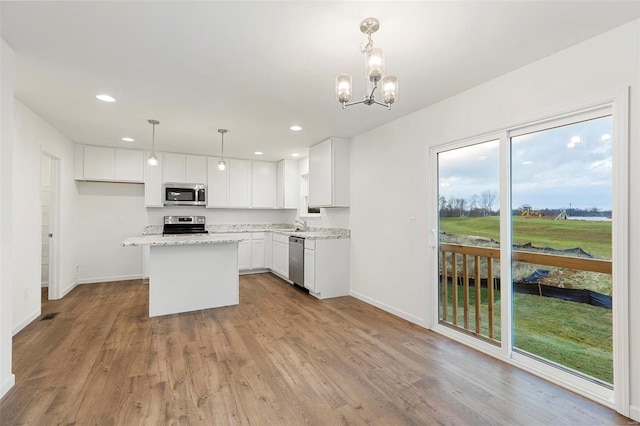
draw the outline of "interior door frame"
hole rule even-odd
[[[590,101],[565,105],[546,112],[482,135],[439,145],[430,148],[428,198],[430,234],[428,245],[428,281],[427,324],[430,329],[480,351],[500,359],[611,408],[628,417],[630,413],[629,308],[629,238],[629,86],[621,90]],[[574,376],[538,361],[531,362],[526,356],[512,352],[511,315],[512,304],[511,285],[501,290],[501,300],[509,303],[501,303],[502,325],[501,346],[497,347],[478,339],[439,324],[438,265],[438,248],[439,218],[437,194],[438,176],[438,153],[488,140],[496,135],[500,138],[501,171],[500,200],[501,263],[511,266],[511,231],[512,219],[510,214],[503,214],[511,211],[510,174],[510,162],[511,154],[509,132],[516,129],[550,121],[554,121],[604,107],[610,107],[612,112],[612,137],[614,141],[612,151],[612,202],[613,218],[612,231],[613,285],[615,289],[612,296],[613,310],[613,341],[614,391],[601,392],[601,386],[583,386],[586,379],[577,384]],[[511,267],[500,269],[505,282],[511,282]]]
[[[62,297],[60,286],[60,240],[59,236],[60,224],[60,197],[61,175],[61,160],[56,156],[45,151],[41,151],[41,155],[49,158],[51,162],[50,167],[50,198],[49,231],[52,236],[49,242],[49,281],[48,296],[49,300],[59,299]],[[42,202],[40,208],[42,209]]]

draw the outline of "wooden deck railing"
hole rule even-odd
[[[440,321],[446,324],[461,328],[472,334],[487,338],[492,341],[496,341],[496,315],[495,306],[496,282],[494,260],[500,260],[500,249],[492,248],[441,243],[440,249],[441,300],[440,315]],[[520,251],[513,251],[512,256],[513,261],[541,265],[608,274],[612,273],[612,261],[586,258],[581,258]],[[482,301],[482,288],[481,281],[486,278],[486,303]],[[460,290],[462,290],[462,306],[458,303]],[[472,301],[470,295],[471,287],[475,293]],[[459,318],[459,308],[463,308],[462,318]],[[469,284],[473,277],[473,287]],[[483,318],[482,311],[486,312]],[[450,279],[452,285],[448,285]]]

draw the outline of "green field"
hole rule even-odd
[[[514,233],[513,238],[515,244],[524,244],[529,242],[538,247],[552,247],[558,249],[564,249],[580,247],[585,251],[599,258],[611,259],[611,221],[591,221],[557,220],[513,216],[513,223]],[[484,217],[440,218],[440,231],[460,236],[478,236],[499,241],[499,216],[488,216]]]
[[[612,310],[604,308],[540,296],[514,293],[514,345],[518,348],[612,384]],[[514,244],[530,243],[537,247],[549,247],[557,249],[568,249],[578,247],[598,258],[611,259],[611,221],[585,221],[555,220],[514,216],[513,220]],[[479,237],[499,241],[499,216],[480,217],[440,218],[440,231],[462,239],[460,244],[466,244],[464,237]],[[577,282],[572,285],[569,280],[564,282],[566,287],[585,288],[611,295],[611,275],[571,270],[571,279]],[[482,289],[482,334],[487,336],[486,290]],[[496,292],[495,316],[496,338],[500,339],[499,331],[500,313],[499,292]],[[470,287],[470,328],[474,329],[474,289]],[[458,308],[459,325],[463,327],[462,316],[462,289],[459,287]],[[451,286],[448,284],[449,320],[452,314]],[[569,275],[566,270],[560,274]],[[469,244],[477,245],[470,239]],[[534,265],[526,265],[535,270]]]

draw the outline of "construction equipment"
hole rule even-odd
[[[521,216],[524,217],[536,217],[540,218],[544,216],[541,212],[538,211],[533,209],[531,205],[526,204],[522,206],[521,211]]]

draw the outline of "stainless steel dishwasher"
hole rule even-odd
[[[291,236],[289,238],[289,279],[300,286],[304,288],[304,238]]]

